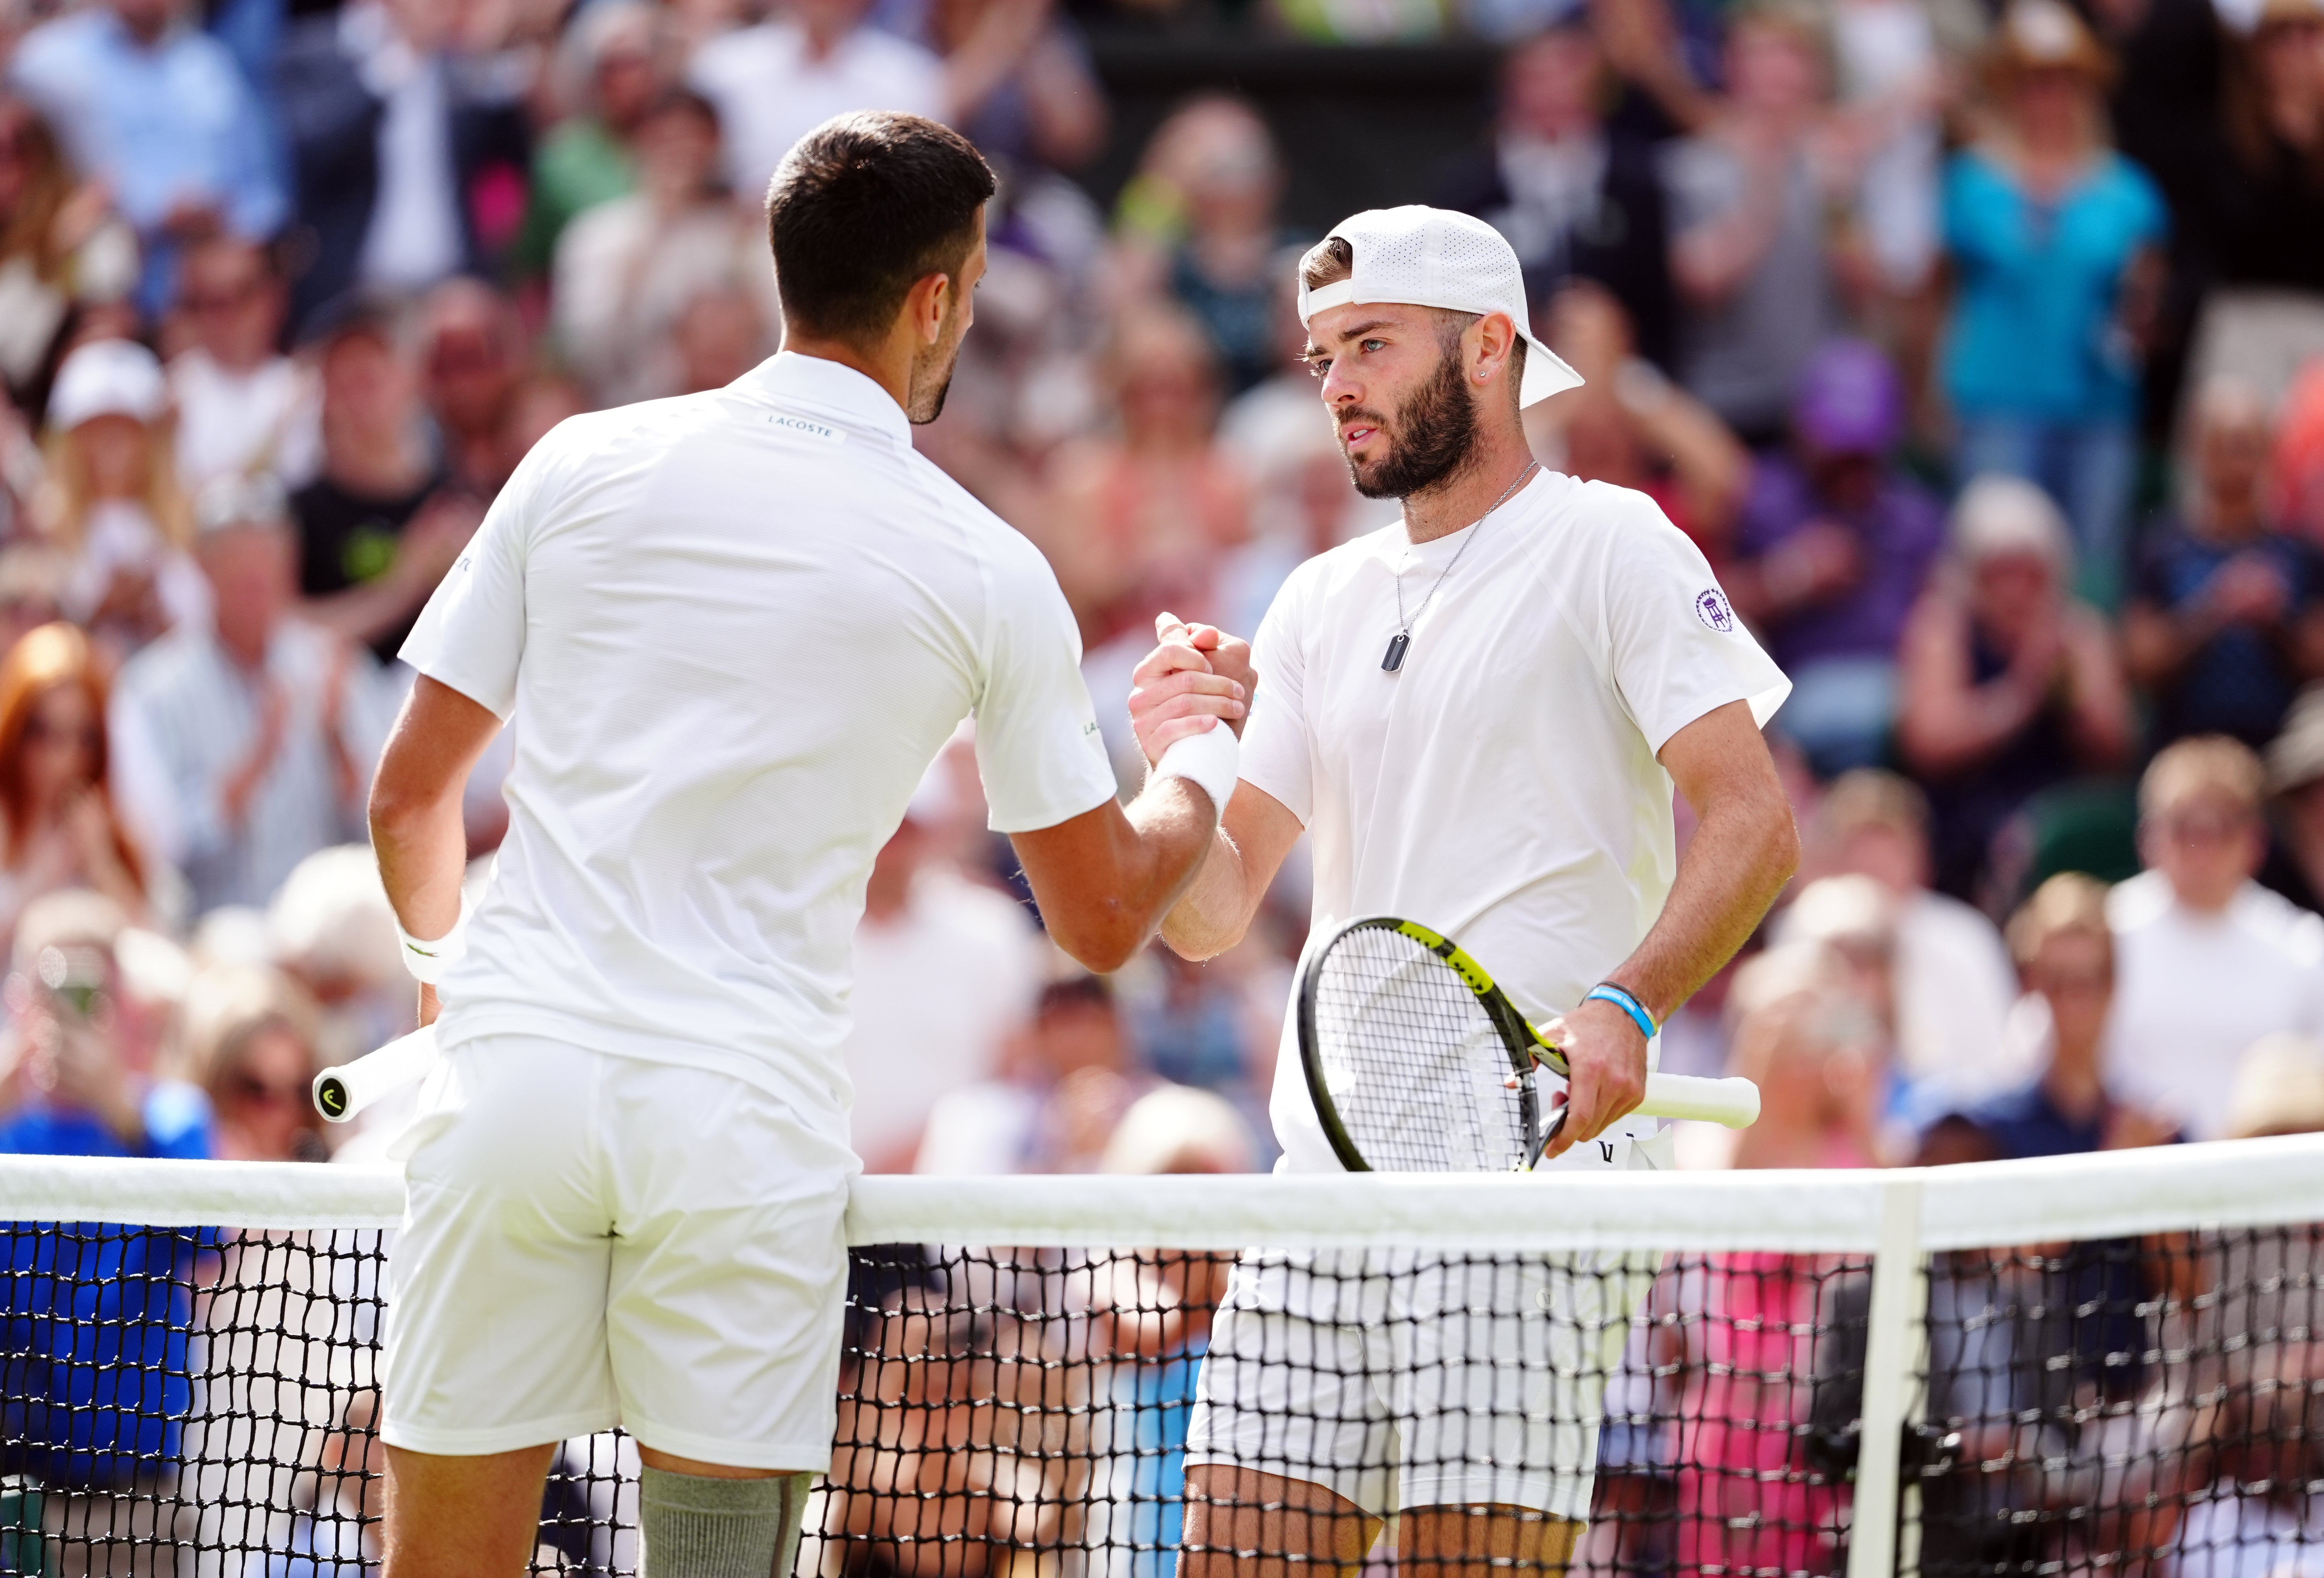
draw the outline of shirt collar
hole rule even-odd
[[[908,447],[911,423],[889,392],[867,375],[835,361],[792,352],[780,352],[738,380],[760,394],[785,402],[809,405],[850,420]]]

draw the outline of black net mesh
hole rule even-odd
[[[1223,1253],[887,1246],[855,1251],[833,1470],[816,1497],[799,1572],[919,1578],[1173,1573],[1189,1546],[1212,1572],[1305,1573],[1333,1558],[1427,1575],[1541,1569],[1645,1575],[1837,1573],[1846,1570],[1872,1278],[1867,1257],[1766,1253],[1530,1255],[1379,1251]],[[2317,1329],[2324,1229],[2298,1225],[1930,1256],[1918,1397],[1902,1450],[1898,1570],[1928,1574],[2150,1573],[2161,1578],[2312,1578],[2324,1573],[2324,1339]],[[0,1405],[0,1573],[354,1578],[377,1565],[382,1457],[374,1435],[383,1234],[18,1225],[8,1229]],[[537,1571],[636,1572],[634,1447],[611,1434],[561,1444],[540,1509]]]
[[[1389,925],[1358,924],[1333,941],[1303,984],[1302,1014],[1333,1114],[1365,1164],[1376,1171],[1507,1172],[1527,1162],[1530,1113],[1526,1096],[1510,1084],[1511,1057],[1481,1002],[1443,959]]]

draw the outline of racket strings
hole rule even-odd
[[[1478,999],[1450,965],[1419,942],[1391,929],[1365,927],[1343,934],[1318,963],[1314,999],[1315,1034],[1325,1087],[1354,1147],[1374,1170],[1440,1172],[1510,1170],[1527,1160],[1519,1093],[1505,1084],[1512,1064],[1493,1023]]]

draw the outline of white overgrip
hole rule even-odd
[[[431,1025],[401,1037],[349,1063],[324,1070],[317,1076],[312,1087],[313,1101],[320,1115],[334,1123],[349,1122],[373,1103],[426,1077],[439,1056],[436,1029]]]
[[[1760,1094],[1752,1080],[1738,1077],[1713,1078],[1655,1072],[1648,1074],[1645,1096],[1637,1111],[1643,1115],[1669,1119],[1704,1121],[1739,1130],[1755,1123],[1760,1113]]]

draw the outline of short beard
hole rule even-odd
[[[916,362],[911,372],[906,412],[908,421],[917,427],[934,423],[942,414],[957,364],[959,346],[956,343],[938,371],[935,366],[935,356],[931,355],[927,362]]]
[[[949,319],[937,344],[916,354],[909,374],[906,415],[912,425],[930,425],[941,416],[965,339],[964,332],[954,336]]]
[[[1444,353],[1434,375],[1397,408],[1394,425],[1381,424],[1388,441],[1388,454],[1367,467],[1350,458],[1350,473],[1360,494],[1370,499],[1404,499],[1436,485],[1456,474],[1472,461],[1480,436],[1476,408],[1462,377],[1462,362],[1457,340]],[[1358,410],[1342,416],[1342,427],[1353,417],[1380,421],[1378,413]]]

